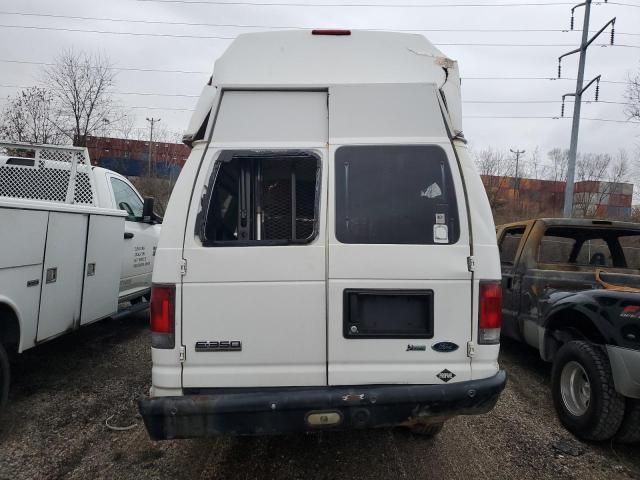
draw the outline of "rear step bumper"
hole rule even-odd
[[[182,396],[158,397],[139,400],[139,408],[150,437],[154,440],[218,436],[223,434],[244,435],[276,434],[309,431],[399,426],[432,421],[436,422],[451,416],[486,413],[493,408],[506,383],[506,373],[501,369],[495,376],[484,379],[437,385],[383,385],[217,390]]]

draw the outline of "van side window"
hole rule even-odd
[[[505,231],[500,242],[499,249],[501,263],[510,265],[514,264],[518,248],[525,231],[525,227],[519,227]]]
[[[126,183],[119,179],[114,177],[110,177],[112,187],[117,208],[127,212],[127,220],[132,220],[134,221],[141,220],[143,215],[143,202],[132,188]]]
[[[342,243],[377,244],[452,244],[459,240],[459,222],[456,196],[446,153],[442,148],[432,145],[388,146],[345,146],[338,149],[335,154],[336,239]]]
[[[271,245],[311,242],[317,233],[319,182],[319,160],[314,154],[303,152],[273,152],[262,154],[246,152],[224,152],[214,170],[215,181],[206,210],[206,217],[200,229],[200,236],[205,246],[220,245]]]

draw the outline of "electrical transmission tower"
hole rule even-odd
[[[611,26],[611,33],[610,44],[613,45],[614,39],[615,17],[608,22],[592,37],[588,39],[591,5],[593,0],[586,0],[585,2],[575,5],[571,10],[571,30],[573,30],[574,24],[574,12],[576,8],[584,6],[585,8],[582,32],[582,38],[580,47],[562,55],[558,59],[558,78],[561,78],[561,61],[565,57],[579,52],[579,65],[575,93],[567,93],[562,96],[562,103],[561,116],[564,116],[564,103],[567,96],[574,96],[574,105],[572,126],[564,201],[563,215],[568,218],[572,217],[573,211],[573,198],[575,175],[575,169],[580,118],[581,103],[582,95],[595,81],[596,85],[595,100],[598,101],[600,74],[583,87],[584,73],[587,49],[610,24]]]

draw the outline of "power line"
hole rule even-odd
[[[620,2],[608,2],[610,5],[627,6],[627,7],[640,8],[640,5],[636,4],[632,4]],[[601,5],[603,3],[601,2],[598,2],[593,4],[597,5]]]
[[[101,34],[118,35],[141,36],[159,37],[182,38],[210,39],[231,40],[235,39],[235,36],[198,35],[180,34],[157,33],[125,32],[100,30],[86,29],[79,29],[58,27],[29,26],[0,24],[0,28],[27,29],[53,31],[60,31],[80,33],[88,33]]]
[[[112,93],[120,95],[148,96],[176,97],[199,98],[199,94],[188,94],[166,93],[142,92],[113,91]],[[38,85],[20,85],[4,84],[0,84],[0,88],[10,88],[27,89]]]
[[[311,4],[295,2],[268,2],[246,1],[227,1],[205,0],[135,0],[141,2],[170,3],[220,5],[246,6],[305,7],[339,7],[358,8],[362,7],[371,8],[456,8],[460,7],[464,8],[475,7],[516,7],[547,6],[555,6],[572,5],[572,2],[529,2],[507,3],[503,2],[493,3],[468,3],[408,4],[391,4],[369,3],[311,3]]]
[[[563,103],[559,100],[498,100],[463,100],[463,104],[558,104]],[[112,91],[113,94],[121,95],[144,96],[174,97],[195,98],[199,98],[199,95],[195,94],[161,93],[147,92]],[[596,101],[584,100],[584,102],[589,104],[594,103],[627,105],[627,102],[600,100]],[[8,88],[27,89],[33,87],[26,85],[0,84],[0,88]],[[139,107],[143,109],[148,107]]]
[[[456,4],[450,3],[428,4],[391,4],[369,3],[348,3],[344,4],[332,3],[316,3],[310,4],[295,2],[268,2],[246,1],[228,1],[202,0],[135,0],[139,2],[172,3],[191,4],[198,4],[222,6],[226,5],[233,6],[254,6],[277,7],[337,7],[358,8],[362,7],[369,8],[448,8],[517,7],[556,6],[574,5],[572,2],[529,2],[507,3],[502,2],[492,3],[460,3]],[[614,5],[638,8],[640,5],[632,4],[621,2],[608,2],[609,5]],[[606,0],[593,3],[599,5],[607,4]]]
[[[478,119],[534,119],[557,120],[565,120],[569,117],[549,116],[524,116],[520,115],[516,116],[508,115],[463,115],[463,118]],[[192,112],[196,110],[192,108],[149,106],[132,105],[134,106],[127,106],[124,108],[131,109],[156,110]],[[586,117],[581,117],[581,120],[633,124],[640,124],[639,121],[610,119]],[[498,101],[466,101],[465,103],[503,103]],[[599,101],[599,103],[606,103],[623,104],[623,102],[615,102]],[[511,101],[507,103],[525,103],[518,101]],[[595,102],[586,102],[589,103],[597,103]],[[551,101],[547,102],[544,103],[551,103]]]
[[[532,76],[528,77],[516,77],[494,76],[466,76],[461,78],[464,80],[507,80],[511,81],[532,80],[562,81],[575,81],[577,78],[564,77],[559,79],[556,77],[536,77]],[[627,85],[628,81],[601,80],[600,83],[621,84]]]
[[[574,81],[577,79],[568,77],[559,79],[555,77],[521,76],[463,76],[462,80],[482,81],[489,80],[514,81],[525,81],[532,80],[560,82],[565,81]],[[141,72],[164,73],[193,74],[202,74],[211,75],[211,71],[183,70],[161,69],[137,67],[126,67],[112,66],[112,70]],[[0,63],[8,63],[23,64],[43,66],[53,66],[57,64],[52,62],[48,62],[8,59],[0,59]],[[619,84],[627,85],[628,81],[618,80],[620,81],[610,80],[601,80],[600,83]]]
[[[462,104],[560,104],[563,103],[559,100],[463,100]],[[595,101],[583,100],[584,103],[592,104],[595,103],[610,104],[623,105],[627,105],[627,102],[609,101],[601,100]]]
[[[463,118],[482,119],[543,119],[562,120],[566,120],[570,118],[566,117],[546,116],[525,116],[481,115],[463,115]],[[594,121],[608,122],[621,123],[629,124],[640,125],[640,121],[625,120],[609,119],[597,118],[581,117],[581,120]]]
[[[185,22],[158,20],[130,19],[121,18],[52,14],[21,12],[0,11],[0,15],[24,16],[29,17],[54,18],[90,21],[102,21],[118,23],[126,23],[160,25],[187,26],[218,27],[245,28],[284,29],[301,30],[307,30],[314,27],[286,25],[247,24],[229,23]],[[546,29],[524,28],[508,28],[504,29],[488,28],[438,28],[432,29],[410,28],[363,28],[363,30],[373,31],[404,32],[435,32],[474,33],[571,33],[570,29]],[[620,32],[615,32],[620,35],[640,36],[640,33]],[[581,30],[573,30],[577,33]]]
[[[121,71],[151,72],[156,73],[168,73],[191,74],[205,74],[210,75],[212,71],[177,70],[148,68],[128,67],[120,67],[114,66],[110,69]],[[24,60],[4,59],[0,59],[0,63],[8,63],[23,64],[45,66],[55,66],[57,63],[50,62],[30,61]]]
[[[114,31],[87,29],[80,29],[57,27],[29,26],[0,24],[0,28],[25,29],[82,33],[139,36],[176,38],[202,39],[233,40],[237,36],[202,35],[188,34],[152,33]],[[499,48],[506,47],[525,48],[532,47],[536,48],[545,47],[560,47],[564,48],[573,46],[573,44],[537,44],[495,43],[466,43],[452,42],[450,43],[434,43],[435,46],[456,46],[479,47],[495,47]],[[640,48],[640,45],[617,44],[613,45],[599,45],[605,47]]]
[[[559,100],[503,100],[495,99],[493,100],[463,100],[463,104],[558,104],[563,103]],[[145,96],[172,97],[195,98],[199,98],[198,94],[161,93],[149,92],[140,92],[114,91],[111,93],[118,95]],[[600,100],[597,101],[585,100],[583,101],[588,104],[596,103],[622,105],[627,105],[627,102]],[[34,86],[9,84],[0,84],[0,88],[6,88],[27,89]],[[165,108],[163,107],[135,107],[138,108]],[[182,110],[180,107],[178,110]]]

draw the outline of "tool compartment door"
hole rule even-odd
[[[38,321],[37,340],[41,341],[60,334],[77,326],[80,320],[81,303],[88,218],[87,214],[50,211],[48,217],[44,263],[41,282],[42,286],[39,316]]]
[[[471,341],[472,313],[472,279],[467,263],[470,250],[466,203],[460,172],[438,105],[435,84],[337,86],[329,90],[329,111],[328,298],[328,384],[336,385],[398,383],[433,384],[451,383],[471,379],[470,360],[467,356],[467,342]]]
[[[190,388],[326,385],[326,300],[325,291],[326,263],[325,222],[327,128],[328,130],[327,93],[318,91],[229,91],[223,93],[212,136],[195,185],[185,237],[184,257],[188,264],[181,288],[182,341],[187,355],[183,365],[183,387]]]
[[[121,271],[121,258],[123,254],[123,247],[124,217],[92,214],[89,218],[87,249],[85,264],[81,316],[81,326],[109,316],[117,312],[120,275]]]

